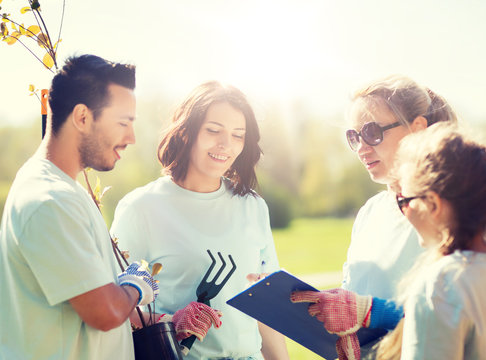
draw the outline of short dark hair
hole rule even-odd
[[[260,158],[262,152],[259,145],[260,135],[258,125],[253,111],[244,94],[238,89],[232,86],[227,86],[215,81],[211,81],[199,85],[176,110],[172,119],[172,124],[166,132],[158,147],[158,158],[164,168],[164,172],[172,177],[176,182],[184,180],[187,174],[191,151],[210,106],[216,103],[228,103],[244,115],[246,123],[246,128],[244,148],[231,167],[224,175],[232,182],[233,193],[242,196],[249,193],[254,194],[253,190],[257,185],[257,180],[255,172],[255,167]]]
[[[135,87],[135,66],[131,65],[111,62],[94,55],[86,54],[84,55],[71,57],[67,59],[62,69],[54,76],[49,93],[49,103],[52,115],[51,126],[52,133],[56,135],[69,115],[77,104],[84,104],[92,111],[95,119],[101,111],[109,102],[108,85],[113,84],[119,85],[133,90]]]

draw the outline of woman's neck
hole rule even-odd
[[[221,178],[217,179],[214,179],[214,181],[200,181],[196,179],[188,178],[180,181],[173,181],[179,186],[187,190],[200,193],[210,193],[216,191],[220,188],[221,184]]]

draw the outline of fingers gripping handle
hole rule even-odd
[[[125,271],[118,275],[118,280],[120,286],[124,285],[131,286],[138,290],[139,294],[139,297],[137,305],[145,305],[155,300],[159,293],[159,288],[157,283],[152,277],[148,271],[138,262],[133,262]]]
[[[208,282],[207,280],[215,265],[216,261],[210,250],[207,250],[212,262],[206,273],[198,286],[196,291],[197,301],[210,306],[209,300],[215,297],[233,274],[237,267],[231,255],[228,256],[232,265],[232,267],[223,280],[218,285],[216,283],[226,265],[223,257],[219,251],[218,255],[222,263],[221,267],[219,269],[211,281]],[[192,335],[181,342],[181,352],[186,356],[196,339],[196,335]]]
[[[193,344],[197,337],[194,335],[192,335],[187,338],[183,339],[180,344],[181,350],[181,351],[185,357],[189,352]],[[209,306],[209,300],[204,300],[203,303]]]

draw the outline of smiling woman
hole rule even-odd
[[[189,333],[205,333],[204,342],[195,342],[186,359],[216,358],[262,359],[289,359],[283,336],[226,304],[226,300],[245,289],[248,284],[247,275],[250,279],[256,274],[271,273],[279,268],[270,226],[267,204],[253,189],[256,184],[255,166],[261,156],[259,129],[252,109],[243,93],[238,89],[215,82],[208,82],[197,87],[178,108],[158,147],[158,156],[165,175],[141,188],[136,189],[123,198],[117,206],[111,231],[132,256],[163,264],[165,269],[156,277],[164,287],[154,307],[161,314],[172,314],[185,308],[196,296],[197,287],[210,264],[207,252],[231,254],[237,267],[218,295],[211,299],[211,306],[224,313],[220,330],[210,329],[207,333],[196,325],[175,329],[180,337],[187,337]]]
[[[245,138],[244,137],[246,125],[244,115],[227,102],[213,103],[208,109],[205,119],[199,132],[196,141],[192,147],[189,164],[188,171],[184,180],[181,180],[181,186],[192,191],[203,192],[209,192],[216,191],[220,186],[221,177],[232,165],[235,160],[243,150]]]

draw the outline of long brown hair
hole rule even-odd
[[[246,121],[246,128],[244,148],[224,175],[231,181],[233,194],[243,196],[249,193],[255,195],[253,190],[257,185],[255,167],[262,153],[259,143],[260,135],[259,130],[254,113],[245,96],[240,90],[232,86],[223,85],[215,81],[210,81],[202,84],[195,88],[176,110],[173,116],[171,124],[165,133],[158,147],[158,158],[163,167],[163,173],[172,176],[175,182],[183,181],[187,175],[191,151],[192,147],[196,140],[201,127],[204,121],[209,107],[215,103],[227,103],[243,113]]]

